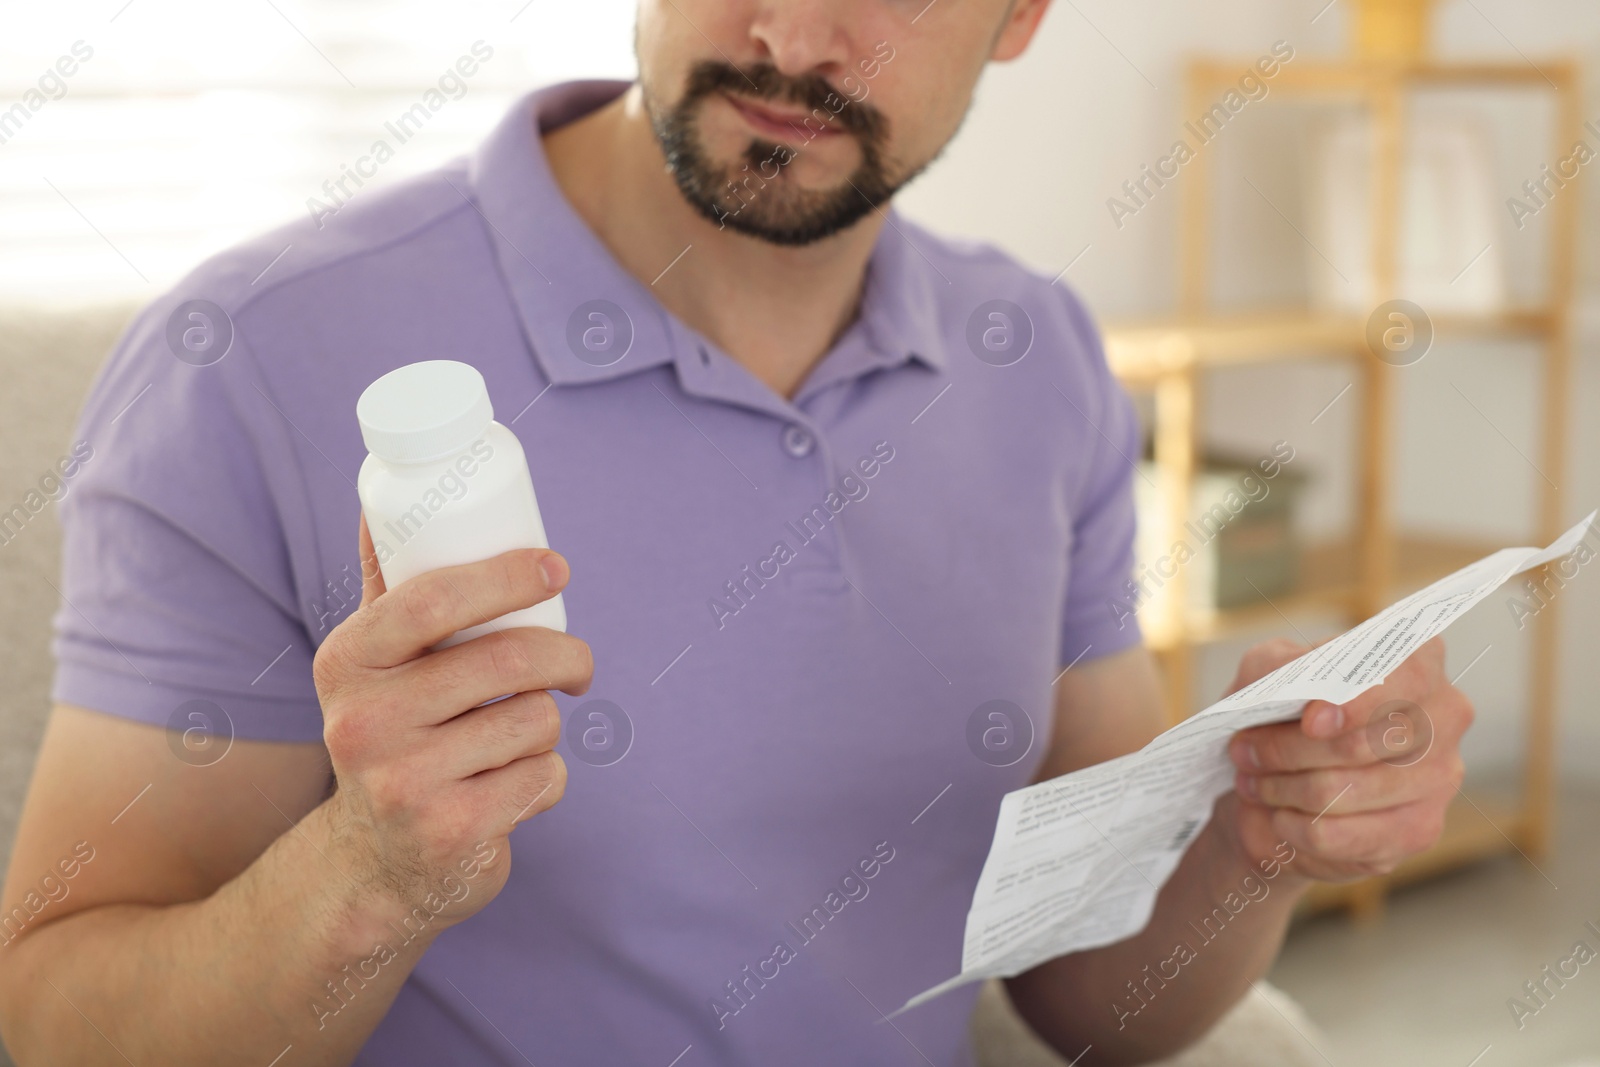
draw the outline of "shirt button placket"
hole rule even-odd
[[[842,579],[847,582],[851,568],[847,561],[848,552],[844,544],[843,533],[835,518],[825,533],[812,540],[801,550],[804,562],[794,565],[813,582],[821,580],[827,588],[834,589]],[[819,462],[816,469],[816,496],[803,502],[805,507],[826,506],[826,495],[834,490],[828,478],[832,463],[825,445],[812,430],[799,423],[787,423],[780,433],[780,444],[784,451],[794,459],[803,459],[815,455]]]

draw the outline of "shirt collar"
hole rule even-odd
[[[889,366],[911,357],[938,371],[946,366],[946,342],[940,327],[939,304],[953,287],[948,279],[939,274],[918,245],[928,243],[926,234],[890,207],[870,258],[859,316],[878,351],[884,355]]]
[[[603,381],[673,361],[693,375],[699,346],[684,343],[694,333],[675,321],[644,284],[625,271],[569,204],[549,168],[540,135],[604,105],[629,87],[623,81],[576,81],[536,90],[518,101],[468,163],[472,203],[486,223],[501,268],[537,361],[552,384],[576,384]],[[913,243],[925,238],[891,209],[871,255],[858,319],[876,355],[860,372],[916,359],[937,370],[945,365],[935,287],[947,287]]]

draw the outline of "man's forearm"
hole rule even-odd
[[[268,1064],[291,1044],[295,1064],[342,1065],[351,1061],[438,930],[427,905],[415,910],[385,900],[384,892],[356,884],[339,849],[330,801],[272,844],[248,869],[204,900],[174,905],[114,905],[91,908],[55,921],[0,949],[7,990],[6,1038],[21,1066],[146,1063],[185,1065]]]
[[[1219,803],[1219,813],[1196,840],[1158,896],[1152,920],[1140,934],[1119,943],[1053,960],[1006,982],[1015,1008],[1045,1040],[1070,1060],[1092,1044],[1091,1064],[1141,1063],[1165,1056],[1201,1037],[1267,969],[1277,953],[1294,904],[1310,881],[1294,871],[1291,847],[1250,866],[1227,835],[1220,805],[1235,802],[1230,795]]]

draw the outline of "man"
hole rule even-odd
[[[7,931],[0,987],[6,1041],[25,1064],[966,1064],[970,986],[884,1025],[882,1013],[956,969],[962,920],[1005,791],[1137,749],[1161,729],[1157,678],[1120,601],[1131,566],[1133,416],[1074,297],[991,250],[939,241],[890,211],[887,202],[954,135],[984,64],[1021,55],[1049,0],[838,3],[643,0],[637,26],[639,83],[558,85],[519,104],[474,157],[219,256],[140,317],[97,382],[79,430],[94,449],[68,502],[54,710],[4,894],[32,901],[41,870],[62,888]],[[1054,1047],[1084,1063],[1141,1063],[1200,1036],[1268,966],[1303,886],[1383,870],[1432,841],[1461,770],[1455,746],[1471,715],[1433,643],[1362,700],[1236,738],[1239,790],[1220,802],[1135,938],[1047,963],[1007,984],[1020,1013]],[[385,587],[351,482],[363,455],[352,408],[363,386],[394,366],[439,356],[472,361],[527,451],[555,551],[526,550]],[[1119,1006],[1135,981],[1249,875],[1288,857],[1273,885],[1136,1015]],[[1437,731],[1427,757],[1405,768],[1378,762],[1363,733],[1374,707],[1397,696],[1421,705]],[[441,637],[562,591],[573,631],[507,630],[433,653]],[[1272,643],[1245,656],[1241,685],[1298,651]]]

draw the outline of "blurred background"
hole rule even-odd
[[[1027,56],[987,72],[970,115],[942,160],[900,197],[900,209],[936,231],[995,243],[1076,289],[1104,324],[1112,365],[1139,399],[1150,441],[1141,476],[1140,620],[1165,667],[1174,717],[1217,699],[1247,644],[1273,634],[1318,641],[1437,576],[1502,546],[1542,544],[1600,503],[1600,270],[1590,241],[1598,191],[1586,166],[1600,151],[1600,96],[1583,76],[1600,60],[1600,4],[1564,0],[1057,0]],[[11,684],[0,720],[0,848],[6,848],[44,713],[57,534],[53,509],[27,496],[59,454],[89,378],[131,313],[214,250],[334,199],[335,184],[380,137],[395,148],[356,196],[474,147],[517,95],[541,84],[578,77],[632,77],[632,1],[267,0],[238,6],[180,0],[8,5],[0,61],[0,511],[22,501],[29,516],[0,529],[0,669]],[[1600,1065],[1600,966],[1556,984],[1540,977],[1584,941],[1599,952],[1600,822],[1600,584],[1582,568],[1501,590],[1450,631],[1450,670],[1480,710],[1465,749],[1471,776],[1442,847],[1384,883],[1344,888],[1313,901],[1272,976],[1321,1030],[1328,1063]],[[479,40],[494,51],[402,144],[387,127]],[[1174,570],[1160,562],[1182,540],[1195,558]],[[1249,482],[1251,465],[1275,455],[1279,474]]]

